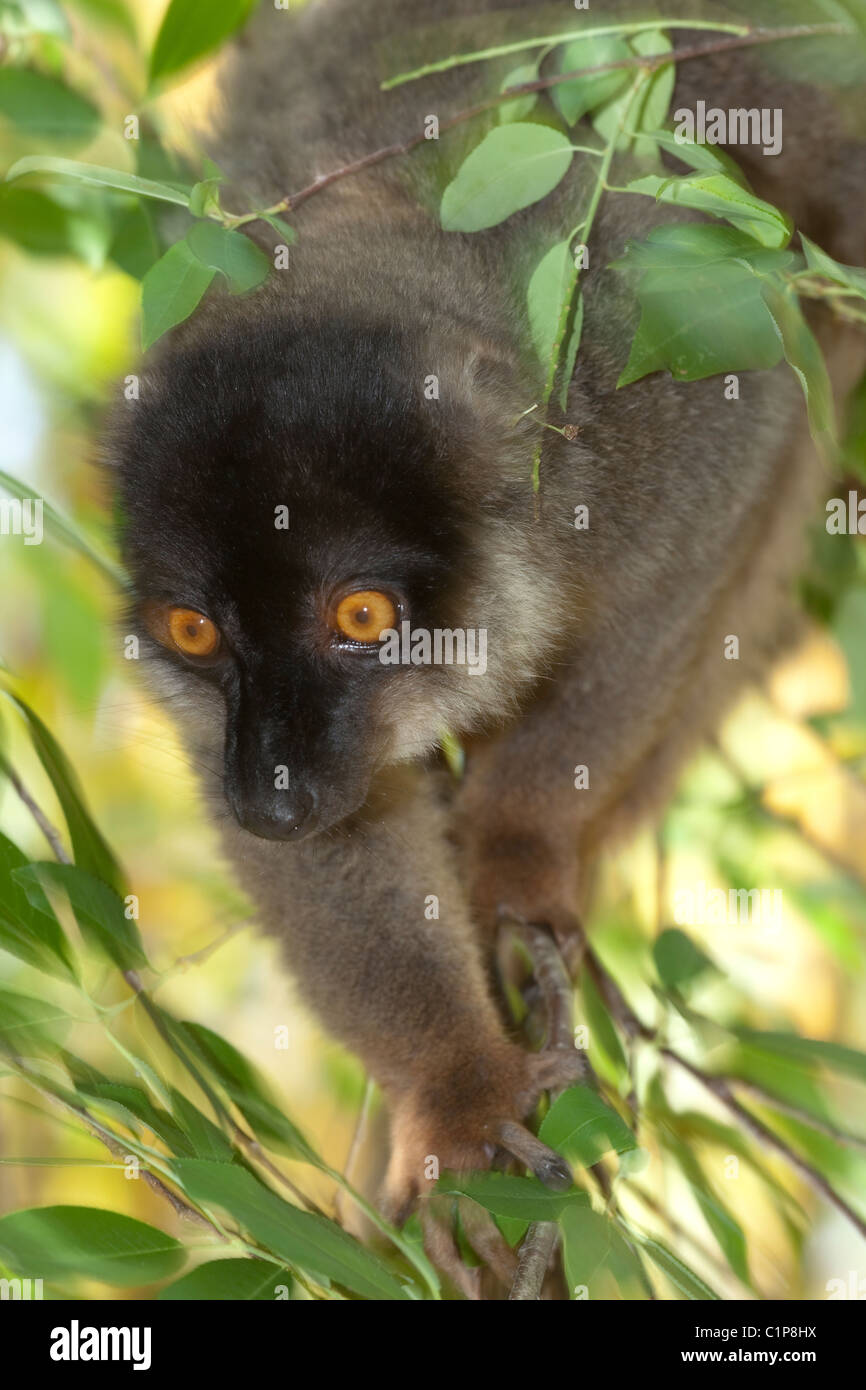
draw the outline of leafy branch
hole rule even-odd
[[[516,53],[563,44],[575,40],[596,40],[610,36],[631,36],[663,29],[686,29],[694,31],[711,31],[735,36],[734,46],[740,47],[763,43],[831,35],[844,36],[852,31],[840,23],[790,26],[769,30],[747,25],[711,21],[666,19],[662,18],[649,21],[620,22],[516,41],[476,51],[451,56],[398,75],[382,83],[382,90],[388,90],[423,77],[472,63],[491,60]]]

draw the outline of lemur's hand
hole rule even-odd
[[[572,1185],[572,1172],[563,1158],[536,1138],[521,1122],[534,1109],[542,1091],[564,1087],[582,1075],[583,1060],[577,1051],[562,1049],[533,1054],[505,1041],[468,1057],[459,1070],[431,1078],[428,1087],[392,1105],[392,1154],[385,1182],[384,1208],[395,1221],[405,1219],[417,1199],[430,1194],[440,1173],[449,1170],[460,1173],[488,1168],[503,1151],[531,1169],[545,1185],[562,1190]]]

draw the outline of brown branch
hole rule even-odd
[[[303,1210],[308,1210],[320,1215],[326,1215],[315,1201],[303,1193],[288,1176],[281,1171],[267,1156],[258,1140],[244,1131],[242,1127],[235,1125],[233,1137],[236,1146],[255,1161],[271,1176],[292,1193],[293,1196]]]
[[[32,796],[14,769],[4,760],[3,769],[10,783],[22,802],[28,809],[51,847],[52,851],[59,862],[70,866],[72,860],[65,848],[58,832]]]
[[[59,1096],[40,1083],[38,1076],[33,1073],[22,1058],[15,1058],[13,1062],[14,1070],[23,1077],[50,1101],[77,1117],[98,1140],[116,1157],[124,1159],[130,1156],[130,1151],[83,1106]],[[172,1190],[155,1174],[142,1165],[139,1169],[144,1180],[156,1193],[169,1202],[176,1214],[182,1219],[204,1225],[222,1240],[227,1239],[211,1221]]]
[[[671,1234],[686,1243],[704,1260],[713,1267],[716,1274],[726,1281],[730,1278],[730,1269],[700,1242],[689,1228],[675,1219],[655,1197],[633,1181],[625,1179],[627,1190],[641,1201],[646,1208],[664,1222]]]
[[[209,1101],[232,1143],[242,1152],[252,1157],[272,1176],[291,1191],[302,1207],[322,1214],[315,1202],[304,1196],[292,1181],[276,1167],[267,1156],[257,1140],[240,1126],[195,1065],[190,1059],[185,1047],[180,1046],[170,1029],[180,1026],[171,1015],[167,1015],[168,1025],[160,1007],[151,1000],[137,973],[131,969],[122,972],[124,978],[133,990],[160,1036],[172,1052],[181,1062]]]
[[[839,1210],[862,1235],[866,1236],[866,1222],[832,1186],[823,1174],[742,1104],[734,1095],[727,1079],[706,1072],[670,1047],[661,1045],[661,1055],[676,1063],[685,1070],[718,1100],[739,1121],[743,1128],[763,1145],[777,1151],[812,1188]],[[628,1004],[618,987],[604,969],[592,951],[587,947],[587,962],[597,982],[604,991],[609,1006],[622,1027],[631,1036],[639,1036],[649,1041],[659,1042],[658,1031],[644,1025]]]
[[[843,24],[829,24],[812,26],[794,26],[772,30],[754,29],[749,34],[724,38],[701,44],[696,44],[658,55],[641,55],[555,74],[517,85],[460,112],[439,124],[439,134],[444,133],[511,100],[530,94],[543,92],[565,82],[618,70],[642,69],[650,73],[670,63],[679,63],[730,51],[769,43],[809,37],[836,35],[844,36],[850,32]],[[423,143],[430,143],[425,128],[405,141],[382,147],[316,178],[313,182],[294,193],[287,195],[269,211],[273,214],[295,211],[300,205],[338,180],[357,174],[393,158],[406,155]]]
[[[662,1046],[660,1054],[674,1061],[696,1079],[726,1107],[740,1122],[743,1128],[762,1144],[779,1152],[811,1187],[833,1205],[852,1223],[862,1236],[866,1237],[866,1222],[831,1185],[823,1175],[737,1100],[724,1079],[707,1073],[670,1048]]]
[[[179,957],[173,963],[160,973],[151,987],[151,995],[155,996],[166,980],[206,961],[218,950],[236,935],[253,925],[256,919],[248,916],[227,929],[218,937],[193,953]]]
[[[521,1244],[517,1270],[508,1297],[508,1301],[537,1301],[541,1299],[541,1292],[548,1268],[556,1248],[558,1233],[556,1224],[552,1222],[536,1222],[531,1224]]]
[[[140,1172],[143,1179],[157,1194],[169,1202],[175,1213],[181,1219],[203,1225],[223,1240],[227,1239],[206,1217],[173,1191],[154,1173],[141,1164]],[[100,1140],[111,1153],[124,1159],[130,1155],[128,1149],[112,1137],[98,1125],[84,1108],[77,1111],[72,1107],[96,1138]]]
[[[866,1152],[866,1136],[854,1134],[844,1130],[825,1120],[817,1118],[805,1110],[771,1093],[756,1083],[734,1075],[724,1075],[719,1078],[728,1084],[748,1092],[759,1102],[793,1118],[823,1134],[841,1145],[859,1149]]]
[[[572,985],[553,937],[545,928],[512,920],[508,923],[529,953],[547,1016],[547,1049],[574,1049],[572,1019]],[[508,1301],[537,1301],[541,1299],[543,1284],[557,1245],[558,1231],[555,1222],[534,1222],[529,1227],[520,1247],[517,1268],[508,1297]]]

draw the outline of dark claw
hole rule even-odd
[[[499,1123],[496,1132],[500,1145],[531,1170],[544,1185],[554,1190],[566,1190],[572,1186],[573,1178],[569,1165],[561,1156],[547,1146],[523,1126],[507,1119]]]
[[[546,1187],[556,1191],[565,1191],[573,1185],[573,1175],[569,1166],[561,1156],[551,1153],[550,1157],[541,1160],[532,1168],[536,1176]]]

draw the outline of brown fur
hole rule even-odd
[[[290,273],[247,305],[217,303],[177,340],[181,348],[246,320],[378,316],[407,329],[418,348],[413,369],[442,372],[444,397],[467,404],[475,420],[451,486],[471,513],[472,576],[456,600],[458,625],[490,629],[491,667],[485,679],[450,671],[406,671],[381,691],[369,729],[358,729],[359,758],[370,758],[370,790],[360,810],[298,846],[256,839],[226,814],[218,772],[204,783],[229,856],[269,929],[279,936],[304,996],[332,1032],[360,1056],[387,1096],[393,1127],[387,1198],[396,1212],[424,1189],[428,1155],[444,1168],[484,1166],[494,1154],[498,1121],[526,1117],[542,1089],[575,1075],[575,1058],[530,1056],[507,1036],[487,983],[488,930],[503,906],[567,937],[583,907],[585,868],[613,834],[665,800],[683,763],[747,680],[758,674],[790,630],[788,596],[800,557],[799,536],[820,484],[797,383],[787,369],[741,375],[741,400],[724,402],[719,378],[685,385],[663,373],[616,392],[635,310],[621,278],[606,268],[630,238],[676,216],[644,199],[608,196],[591,237],[583,343],[566,414],[581,427],[576,445],[550,436],[545,450],[541,516],[535,518],[527,471],[535,427],[512,422],[538,395],[538,378],[525,347],[520,270],[570,225],[585,173],[580,166],[544,204],[479,237],[444,234],[429,211],[442,166],[479,138],[478,124],[417,155],[341,182],[299,209]],[[456,70],[385,96],[376,81],[409,61],[493,41],[497,34],[560,29],[573,20],[559,8],[450,1],[420,12],[408,1],[325,0],[290,18],[265,6],[238,50],[213,148],[241,191],[271,201],[332,167],[418,129],[429,111],[446,115],[494,91],[513,62]],[[683,66],[675,102],[783,106],[786,146],[778,160],[747,156],[750,175],[830,251],[854,261],[864,249],[862,154],[829,96],[792,83],[756,55]],[[213,691],[193,695],[181,677],[171,681],[182,726],[199,758],[218,769],[224,736],[222,705]],[[445,723],[474,740],[457,802],[424,760]],[[851,375],[848,341],[825,325],[841,379]],[[741,661],[723,660],[723,641],[730,632],[740,636]],[[574,506],[590,506],[590,531],[574,531]],[[574,790],[577,764],[590,767],[590,789]],[[170,354],[154,389],[171,392]],[[438,920],[425,918],[425,898],[439,897]]]

